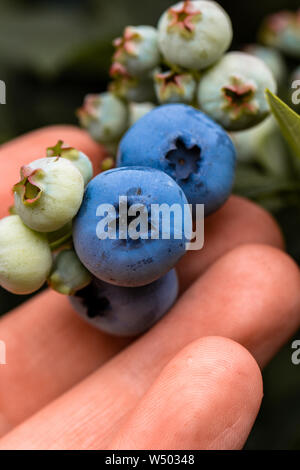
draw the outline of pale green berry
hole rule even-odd
[[[219,123],[226,129],[232,131],[244,130],[258,124],[266,118],[269,114],[269,107],[265,95],[265,90],[270,89],[274,94],[277,88],[276,83],[271,71],[260,59],[249,54],[238,52],[232,52],[227,54],[214,66],[206,71],[203,75],[198,88],[198,103],[203,112]]]
[[[130,127],[133,125],[140,119],[155,108],[155,105],[149,102],[146,102],[142,103],[130,103],[129,106],[129,121]]]
[[[18,215],[13,215],[0,220],[0,285],[5,289],[15,294],[21,295],[30,294],[38,290],[44,284],[51,269],[52,263],[51,251],[45,235],[36,232],[25,226]]]
[[[82,127],[87,130],[94,140],[103,143],[113,142],[121,137],[128,127],[128,110],[127,106],[123,101],[109,91],[98,95],[87,95],[84,101],[83,107],[77,112]]]
[[[93,167],[91,162],[89,158],[82,152],[65,144],[61,139],[56,145],[47,149],[47,157],[62,157],[72,162],[77,168],[83,176],[85,187],[89,182],[93,177]]]
[[[269,47],[261,46],[257,44],[252,44],[245,47],[244,51],[255,56],[259,58],[268,66],[272,73],[278,85],[280,85],[284,83],[286,79],[287,75],[287,68],[284,60],[280,52],[274,48]]]
[[[117,62],[124,65],[130,75],[135,76],[143,76],[155,68],[160,63],[160,52],[158,46],[158,37],[157,30],[150,26],[139,26],[137,27],[129,26],[125,28],[122,38],[115,39],[114,44],[116,51],[113,57],[114,62]]]
[[[166,72],[159,72],[155,73],[154,77],[156,94],[158,100],[160,104],[173,103],[181,103],[190,104],[194,101],[196,92],[197,84],[196,80],[192,74],[187,72],[183,73],[179,73],[172,71],[168,71]]]
[[[26,225],[32,229],[41,232],[53,232],[60,229],[74,218],[78,211],[82,202],[84,190],[84,183],[82,175],[76,167],[70,161],[63,158],[56,158],[54,157],[37,160],[21,168],[21,181],[14,186],[15,207],[18,214]]]
[[[205,1],[192,1],[189,0],[179,3],[168,9],[162,16],[158,25],[159,36],[158,34],[159,46],[163,55],[168,63],[192,70],[201,70],[206,68],[214,63],[224,54],[231,44],[233,34],[231,21],[228,15],[218,3]]]
[[[252,160],[259,155],[261,149],[264,144],[264,142],[278,130],[275,119],[271,115],[263,121],[263,122],[252,128],[242,131],[234,132],[230,134],[236,149],[237,153],[237,157],[239,161],[248,162]]]
[[[92,279],[91,275],[81,263],[76,254],[72,249],[62,251],[56,256],[51,273],[48,279],[48,283],[53,290],[65,295],[74,295],[77,291],[82,289],[90,283]]]

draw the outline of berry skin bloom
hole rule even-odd
[[[0,220],[0,285],[5,289],[15,294],[20,295],[30,294],[38,290],[45,282],[52,266],[52,258],[50,249],[45,235],[32,231],[29,227],[25,226],[18,215],[13,215]]]
[[[75,250],[79,258],[86,268],[96,277],[105,282],[124,287],[135,287],[147,285],[163,276],[173,268],[186,251],[186,241],[185,236],[191,227],[191,219],[189,210],[185,221],[184,206],[187,202],[185,195],[173,179],[164,173],[151,168],[119,168],[99,174],[88,184],[82,205],[73,225],[73,238]],[[174,222],[168,222],[166,217],[162,219],[162,214],[156,217],[152,213],[152,204],[160,205],[165,204],[171,208],[175,203],[180,213],[179,217],[171,216]],[[140,216],[141,220],[136,228],[137,237],[132,235],[132,227]],[[169,229],[170,236],[166,238],[165,233]],[[113,210],[108,210],[107,205]]]
[[[137,336],[145,332],[161,319],[170,309],[176,300],[178,293],[178,281],[176,271],[172,270],[160,279],[146,286],[135,288],[120,287],[105,283],[95,278],[89,286],[81,291],[77,292],[76,296],[70,298],[71,303],[74,308],[82,318],[96,328],[109,334],[121,337],[130,337]]]
[[[201,109],[210,117],[221,124],[225,129],[233,131],[244,130],[258,124],[266,118],[269,114],[269,107],[265,95],[265,91],[267,88],[275,93],[277,88],[275,80],[269,68],[259,59],[249,54],[237,52],[232,52],[227,54],[214,66],[203,74],[198,90],[198,102]]]
[[[87,130],[94,140],[103,143],[109,143],[114,142],[120,138],[126,130],[128,126],[128,110],[126,104],[111,93],[108,92],[97,95],[87,95],[84,101],[83,107],[78,110],[77,113],[81,126]]]
[[[231,22],[228,15],[218,3],[209,1],[192,1],[189,0],[179,3],[168,9],[162,16],[158,25],[159,37],[159,46],[163,55],[168,63],[177,65],[192,70],[201,70],[206,68],[216,62],[230,46],[233,34]]]
[[[188,73],[178,73],[171,71],[165,72],[158,72],[154,75],[156,95],[158,100],[160,104],[171,103],[182,103],[191,104],[194,100],[196,92],[197,83],[192,74]]]
[[[89,158],[82,152],[65,144],[60,139],[56,145],[47,149],[47,157],[62,157],[72,162],[80,172],[83,176],[85,187],[93,176],[93,167],[91,162]]]
[[[92,278],[90,274],[81,263],[76,254],[73,250],[69,249],[60,252],[56,257],[50,275],[48,279],[48,283],[52,289],[64,295],[74,295],[79,290],[83,289],[91,282]]]
[[[155,68],[160,63],[160,52],[158,46],[158,37],[157,30],[150,26],[137,26],[139,27],[127,26],[122,37],[115,40],[114,44],[116,51],[113,57],[114,62],[121,64],[126,68],[129,74],[135,77],[143,76]]]
[[[63,158],[56,158],[54,157],[37,160],[21,168],[21,181],[14,186],[15,208],[17,213],[26,225],[32,229],[41,232],[54,232],[70,222],[77,213],[80,207],[82,201],[84,190],[84,183],[82,175],[79,171],[70,161]]]
[[[156,108],[141,119],[125,134],[120,144],[117,166],[143,166],[156,168],[166,173],[173,178],[182,189],[190,204],[205,204],[206,216],[215,211],[224,204],[231,193],[235,172],[236,153],[231,140],[225,131],[218,125],[202,113],[189,106],[181,104],[170,104]]]

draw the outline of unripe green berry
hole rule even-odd
[[[165,72],[158,72],[154,75],[156,95],[158,100],[160,104],[173,103],[183,103],[190,104],[194,102],[196,91],[197,83],[192,74],[187,72],[185,73],[178,73],[171,71]]]
[[[239,161],[248,162],[259,156],[266,140],[273,136],[278,130],[275,119],[271,115],[261,123],[249,129],[243,131],[235,132],[231,133],[231,137],[235,146],[237,153],[237,157]],[[275,141],[275,145],[279,144]]]
[[[233,34],[230,18],[220,5],[216,2],[200,1],[192,1],[189,0],[179,3],[168,9],[162,16],[158,25],[159,37],[158,35],[159,46],[163,55],[168,63],[192,70],[201,70],[206,68],[216,62],[230,46]]]
[[[242,130],[255,126],[265,119],[269,114],[269,107],[265,95],[265,91],[268,87],[274,94],[277,88],[275,80],[269,68],[259,59],[249,54],[238,52],[232,52],[227,54],[214,66],[204,73],[200,82],[198,90],[198,102],[201,109],[213,119],[221,124],[225,129],[233,131]]]
[[[146,103],[130,103],[129,106],[130,117],[129,120],[130,127],[133,125],[140,119],[149,112],[155,108],[155,105],[149,102],[144,102]]]
[[[90,95],[86,96],[83,107],[77,111],[81,126],[86,129],[94,140],[103,143],[113,142],[121,137],[128,127],[128,110],[126,104],[120,99],[112,93],[107,92],[97,95]]]
[[[150,26],[139,26],[137,27],[129,26],[125,28],[123,36],[114,41],[114,46],[116,47],[116,51],[113,57],[114,62],[122,64],[127,70],[129,74],[135,77],[143,76],[155,68],[160,63],[160,52],[158,46],[157,30]]]
[[[81,205],[84,191],[84,183],[82,175],[79,171],[70,161],[63,158],[53,158],[55,157],[37,160],[21,168],[21,181],[14,186],[15,207],[18,214],[26,225],[32,229],[41,232],[52,232],[58,230],[72,220],[77,213]]]
[[[82,289],[90,283],[92,279],[91,275],[81,263],[74,250],[63,250],[56,256],[51,273],[48,279],[48,283],[53,290],[65,295],[74,295],[77,291]]]
[[[21,295],[30,294],[38,290],[44,284],[51,269],[52,263],[51,251],[45,235],[36,232],[25,226],[18,215],[13,215],[0,220],[0,285],[5,289],[15,294]]]
[[[272,73],[278,85],[280,85],[284,83],[286,79],[287,74],[287,70],[285,62],[280,52],[273,48],[269,47],[261,46],[257,44],[250,44],[244,48],[244,51],[259,58],[268,66]]]
[[[62,157],[72,162],[81,173],[83,177],[85,186],[86,186],[93,176],[93,167],[91,162],[89,158],[82,152],[65,144],[60,139],[54,147],[49,147],[47,150],[47,157]]]

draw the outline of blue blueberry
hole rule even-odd
[[[73,229],[74,246],[78,256],[85,267],[96,277],[105,282],[124,287],[134,287],[147,285],[161,277],[173,268],[186,251],[186,239],[184,235],[189,235],[191,228],[191,215],[186,197],[181,189],[174,180],[164,173],[155,169],[142,167],[130,167],[111,170],[98,175],[88,184],[81,208],[74,222]],[[126,234],[135,222],[136,216],[130,213],[125,224],[123,213],[127,214],[130,209],[140,209],[142,214],[146,214],[146,222],[137,224],[138,240]],[[179,212],[179,217],[170,211],[170,224],[167,218],[160,213],[157,218],[153,217],[152,206],[163,204],[171,208],[175,203]],[[112,206],[114,211],[111,217],[108,221],[105,204]],[[166,226],[170,231],[170,236],[167,240]],[[103,213],[99,213],[99,206],[103,209]],[[120,198],[127,198],[122,203]],[[153,240],[153,233],[157,236]]]
[[[231,193],[235,174],[236,154],[233,143],[225,131],[216,123],[198,110],[183,104],[169,104],[157,108],[143,117],[125,134],[120,144],[118,158],[118,166],[148,166],[164,171],[174,179],[183,190],[190,204],[205,204],[205,212],[207,216],[222,206]]]
[[[172,270],[162,278],[149,285],[143,287],[133,288],[120,287],[105,283],[95,278],[89,286],[78,292],[75,297],[70,297],[71,304],[80,315],[93,326],[107,333],[117,336],[122,336],[127,337],[140,335],[151,327],[163,317],[170,309],[176,300],[178,293],[178,281],[176,271]]]

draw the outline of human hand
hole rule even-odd
[[[279,230],[271,217],[260,208],[243,199],[232,197],[222,210],[205,220],[206,247],[201,252],[189,252],[178,266],[181,289],[181,296],[172,311],[148,333],[134,341],[109,337],[93,329],[76,316],[66,298],[52,291],[45,291],[0,320],[0,339],[5,342],[7,350],[7,365],[0,366],[0,449],[190,449],[239,449],[243,447],[259,410],[262,397],[261,370],[300,325],[300,279],[298,267],[283,251],[283,243]],[[1,217],[6,215],[9,190],[17,179],[19,166],[45,154],[45,148],[61,139],[83,151],[92,158],[97,171],[102,155],[101,149],[82,131],[71,127],[54,127],[35,132],[4,145],[0,150],[1,188]]]

